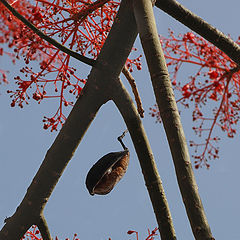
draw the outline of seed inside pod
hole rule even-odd
[[[90,170],[87,175],[86,181],[86,185],[88,190],[91,195],[97,194],[102,195],[108,194],[121,179],[124,175],[126,172],[129,162],[129,152],[127,148],[123,151],[110,153],[104,156],[96,162]]]

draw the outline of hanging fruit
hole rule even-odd
[[[129,162],[129,151],[122,141],[122,138],[126,135],[127,129],[118,139],[122,146],[125,151],[113,152],[107,154],[97,161],[89,171],[86,178],[86,185],[88,190],[91,195],[97,194],[102,195],[108,194],[121,179],[126,172]]]

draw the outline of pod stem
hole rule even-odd
[[[125,135],[128,131],[128,129],[127,129],[122,133],[123,134],[116,139],[120,142],[120,143],[122,146],[124,150],[128,150],[128,149],[125,145],[122,140]]]

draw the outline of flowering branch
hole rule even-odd
[[[7,42],[9,47],[13,48],[13,62],[23,56],[26,65],[20,70],[20,74],[14,78],[17,86],[17,90],[7,90],[12,100],[11,107],[19,106],[23,109],[24,104],[29,104],[31,98],[40,104],[42,101],[56,98],[60,104],[57,110],[52,116],[44,116],[43,123],[43,129],[57,130],[59,125],[62,126],[66,120],[65,111],[65,107],[73,106],[74,101],[80,94],[83,86],[86,82],[86,78],[82,77],[79,68],[72,67],[70,55],[63,53],[57,48],[42,39],[41,37],[60,39],[61,46],[69,45],[69,49],[73,55],[82,56],[88,55],[93,56],[92,63],[95,67],[96,59],[104,43],[113,23],[119,4],[119,0],[98,0],[94,2],[90,0],[83,1],[70,1],[54,0],[50,1],[40,0],[36,0],[34,5],[26,1],[14,1],[14,7],[18,12],[31,26],[35,26],[37,31],[44,34],[40,37],[27,27],[19,20],[14,18],[8,10],[3,6],[0,11],[0,16],[3,20],[4,25],[0,25],[0,41]],[[141,68],[140,57],[133,59],[127,59],[126,64],[128,69],[132,71],[135,65],[139,71]],[[30,61],[39,61],[39,65],[33,64],[29,67]],[[0,49],[0,54],[7,54]],[[98,68],[104,67],[98,64]]]
[[[92,69],[87,81],[66,121],[52,145],[49,149],[42,164],[29,187],[25,196],[13,216],[10,217],[0,232],[0,240],[20,239],[31,225],[36,223],[41,215],[48,200],[54,188],[84,135],[102,105],[112,98],[121,112],[125,110],[124,117],[133,140],[139,159],[153,205],[154,210],[160,226],[159,216],[169,212],[165,195],[161,185],[161,181],[156,166],[151,149],[135,107],[129,95],[119,80],[119,76],[133,45],[137,35],[136,23],[133,14],[130,1],[124,0],[122,2],[115,22],[98,57],[97,65],[103,63],[104,69],[99,69],[97,66]],[[171,218],[164,215],[167,222],[163,222],[164,226],[172,225]],[[122,102],[121,107],[117,104],[118,100]],[[111,56],[114,51],[115,57]],[[125,93],[123,97],[121,93]]]
[[[239,65],[240,65],[240,46],[238,45],[228,37],[221,32],[217,29],[183,6],[175,0],[156,0],[155,5],[177,20],[197,33],[213,44],[228,55],[229,57]]]
[[[224,107],[225,103],[227,100],[229,96],[229,84],[232,78],[233,74],[240,71],[240,67],[235,67],[237,68],[232,69],[221,77],[227,79],[223,94],[222,95],[222,99],[219,106],[217,112],[216,110],[215,116],[213,120],[206,140],[205,139],[204,149],[201,155],[193,157],[197,160],[195,160],[195,168],[197,168],[203,164],[204,164],[208,167],[210,166],[207,162],[206,155],[207,150],[208,154],[214,158],[218,158],[218,149],[213,146],[210,142],[212,140],[216,141],[219,139],[217,138],[212,138],[212,133],[215,126],[217,122],[217,120],[220,116],[220,113],[225,110],[227,115],[228,113],[228,108]],[[235,129],[232,129],[230,126],[230,130],[228,136],[233,138],[233,134],[236,133]],[[196,144],[192,140],[191,145],[197,147],[201,144]],[[215,153],[211,153],[214,149]],[[202,131],[202,128],[197,130]],[[229,130],[226,128],[224,128],[224,130]],[[196,127],[194,131],[197,131]],[[208,148],[210,144],[210,149],[208,149]]]
[[[63,52],[76,59],[91,66],[94,66],[95,64],[95,60],[89,58],[79,54],[77,52],[73,51],[70,49],[61,44],[52,38],[43,33],[43,32],[36,27],[30,22],[22,15],[15,9],[5,0],[0,0],[9,10],[10,12],[27,26],[42,39],[46,40],[49,43],[56,47]]]
[[[159,235],[157,234],[158,228],[156,228],[150,232],[149,228],[148,231],[148,235],[146,239],[144,240],[154,240],[155,238],[155,236]],[[130,235],[133,234],[135,234],[136,238],[136,240],[139,240],[138,233],[139,232],[132,230],[130,230],[126,233]]]
[[[192,127],[198,137],[205,137],[204,133],[209,132],[208,136],[206,136],[206,140],[202,143],[196,143],[190,140],[190,146],[195,147],[195,154],[191,156],[195,159],[195,169],[204,165],[209,168],[209,164],[206,158],[213,159],[218,158],[219,149],[214,145],[219,141],[218,137],[212,136],[214,127],[220,127],[222,131],[227,132],[227,137],[233,137],[236,132],[235,125],[239,122],[240,98],[239,88],[240,80],[240,72],[239,68],[228,56],[206,40],[190,32],[176,37],[171,30],[169,38],[163,37],[159,37],[163,46],[164,54],[167,60],[167,64],[171,73],[172,83],[177,93],[180,92],[181,96],[177,101],[187,108],[192,105],[194,109],[192,115],[193,123],[199,125]],[[183,65],[189,63],[198,67],[195,73],[186,80],[178,81],[177,75]],[[207,106],[213,106],[219,101],[221,102],[220,107],[216,106],[213,110],[213,116],[204,116],[205,114],[209,115],[209,111],[203,112],[207,102]],[[157,119],[157,121],[161,121],[158,108],[154,106],[151,110],[151,115]],[[202,153],[198,154],[201,149]],[[239,39],[236,43],[239,44]]]

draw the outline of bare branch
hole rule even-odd
[[[122,115],[127,126],[136,150],[141,167],[145,182],[152,204],[154,211],[158,224],[162,240],[172,240],[176,239],[176,236],[173,224],[171,215],[167,201],[165,193],[163,188],[161,179],[159,174],[157,168],[152,151],[150,146],[144,129],[136,109],[131,98],[129,94],[119,79],[119,81],[113,87],[113,91],[114,96],[113,101],[117,106]]]
[[[122,72],[128,81],[132,89],[132,91],[134,95],[137,106],[137,109],[140,116],[142,119],[144,116],[144,109],[143,109],[141,100],[136,84],[135,80],[131,74],[126,67],[125,65],[122,71]]]
[[[39,219],[39,223],[38,221],[37,225],[43,239],[44,240],[52,240],[48,226],[45,218],[43,214],[42,214]]]
[[[193,172],[189,155],[186,141],[181,123],[180,118],[171,84],[164,56],[159,39],[154,16],[151,2],[148,0],[133,0],[134,12],[137,23],[139,34],[146,58],[157,102],[171,151],[179,186],[194,236],[198,240],[208,240],[213,239],[211,232],[203,207],[199,194],[195,178]],[[172,238],[163,238],[167,240]]]

